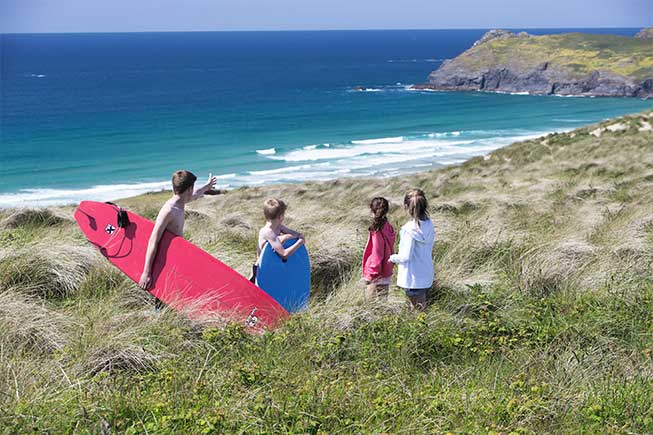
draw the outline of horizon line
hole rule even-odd
[[[120,31],[72,31],[50,32],[0,32],[0,35],[43,35],[66,34],[128,34],[151,33],[231,33],[284,32],[288,33],[297,32],[354,32],[377,31],[426,31],[449,30],[559,30],[571,30],[575,29],[592,30],[629,29],[642,29],[651,27],[651,25],[646,25],[642,26],[626,27],[616,26],[594,27],[556,27],[552,26],[538,27],[505,27],[501,26],[491,27],[454,27],[432,28],[380,28],[340,29],[336,28],[332,29],[257,29],[207,30],[148,30]]]

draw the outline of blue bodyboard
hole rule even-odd
[[[257,276],[256,284],[289,312],[296,312],[305,308],[308,303],[310,292],[310,263],[307,250],[303,245],[285,261],[272,249],[270,245],[266,244],[261,254]],[[284,243],[284,247],[288,248],[294,244],[297,240],[289,240]]]

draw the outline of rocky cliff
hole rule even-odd
[[[430,74],[426,84],[416,85],[416,89],[505,92],[527,92],[533,94],[647,97],[653,97],[653,48],[652,29],[643,29],[635,38],[612,35],[597,35],[576,33],[536,36],[522,32],[518,34],[503,30],[490,30],[469,49],[457,57],[446,61],[435,71]]]

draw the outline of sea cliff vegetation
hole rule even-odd
[[[281,197],[289,203],[288,224],[305,232],[312,258],[313,292],[310,308],[271,333],[253,337],[236,324],[223,328],[194,323],[171,310],[155,311],[152,299],[103,259],[85,240],[72,219],[73,207],[0,211],[0,432],[199,433],[240,432],[273,433],[394,432],[416,433],[653,432],[653,110],[515,144],[459,165],[416,175],[387,179],[356,179],[240,189],[193,203],[187,212],[187,238],[244,274],[254,258],[257,227],[262,224],[261,205],[266,197]],[[427,191],[437,239],[433,253],[437,277],[426,313],[415,313],[397,288],[387,301],[365,302],[359,281],[361,257],[369,223],[366,204],[373,195],[384,195],[392,202],[391,221],[396,227],[406,219],[400,205],[404,191],[415,186]],[[123,199],[118,203],[152,219],[169,192]]]
[[[528,92],[538,94],[634,96],[653,97],[653,40],[650,36],[650,29],[645,29],[633,37],[599,34],[570,33],[535,36],[522,32],[518,34],[501,30],[494,30],[487,33],[470,48],[452,60],[445,61],[439,69],[431,73],[426,84],[421,87],[446,90],[478,90],[512,92]]]

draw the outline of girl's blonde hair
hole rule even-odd
[[[404,200],[404,206],[411,217],[412,218],[418,221],[428,219],[429,215],[428,210],[428,202],[423,191],[420,189],[413,189],[406,193]]]

